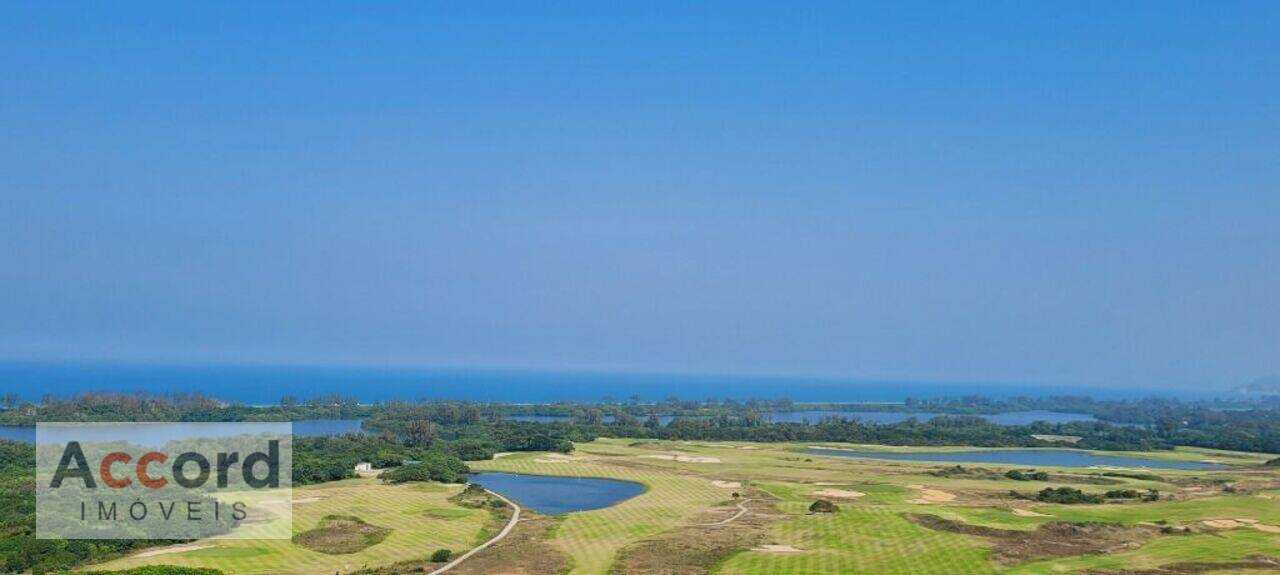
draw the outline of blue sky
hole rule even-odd
[[[7,2],[0,15],[0,360],[345,364],[726,373],[1118,385],[1229,385],[1280,371],[1280,4],[1270,2],[888,3],[567,3],[103,4]]]

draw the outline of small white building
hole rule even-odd
[[[371,463],[367,462],[360,462],[355,465],[354,471],[358,473],[363,472],[369,472],[373,470]]]

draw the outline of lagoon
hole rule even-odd
[[[560,515],[572,512],[600,509],[614,505],[643,493],[646,489],[643,484],[627,481],[608,479],[535,475],[491,472],[479,472],[471,475],[471,481],[514,500],[522,505],[544,515]]]
[[[20,426],[4,425],[0,427],[0,440],[8,440],[34,443],[36,438],[36,428],[33,426]]]

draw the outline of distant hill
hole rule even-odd
[[[1237,391],[1244,393],[1258,395],[1280,395],[1280,376],[1269,376],[1254,380],[1237,388]]]

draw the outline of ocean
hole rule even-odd
[[[598,401],[608,397],[621,401],[635,395],[648,402],[674,396],[686,399],[770,399],[785,397],[800,402],[900,402],[909,397],[919,399],[976,395],[999,398],[1023,395],[1086,395],[1101,399],[1137,398],[1156,395],[1195,399],[1230,395],[1226,389],[1180,388],[1159,390],[1152,388],[1043,386],[1003,383],[960,383],[711,375],[572,373],[447,369],[391,369],[334,367],[53,363],[0,363],[0,394],[14,393],[30,402],[47,395],[67,397],[87,392],[138,392],[161,395],[196,393],[252,405],[276,404],[286,395],[305,398],[334,394],[366,401],[437,399],[538,403],[561,401]]]

